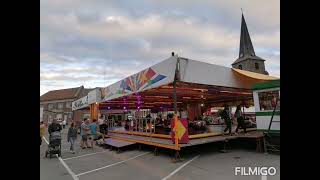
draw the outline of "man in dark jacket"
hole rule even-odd
[[[224,109],[221,114],[221,118],[224,119],[226,126],[225,130],[224,128],[224,133],[228,131],[229,129],[229,135],[231,135],[232,128],[231,126],[232,124],[230,115],[229,108],[228,106],[225,106]]]
[[[109,134],[108,133],[108,128],[107,121],[105,120],[102,122],[104,123],[99,126],[100,132],[102,135],[103,140],[105,140],[105,135]]]
[[[244,118],[242,114],[241,107],[242,106],[238,105],[235,112],[235,116],[237,119],[237,123],[238,123],[235,133],[236,131],[236,135],[237,134],[240,127],[243,129],[245,134],[247,133],[246,130],[246,126],[244,120]]]
[[[48,129],[49,134],[53,133],[51,132],[61,131],[62,129],[61,125],[58,123],[56,119],[55,118],[49,126]]]

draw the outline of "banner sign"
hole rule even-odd
[[[101,99],[101,90],[98,88],[97,88],[93,90],[88,93],[88,104],[92,104],[100,101]]]
[[[175,122],[174,118],[172,118],[171,123],[171,138],[173,143],[175,143],[175,132],[177,132],[177,135],[179,144],[185,144],[189,143],[188,128],[188,122],[186,118],[179,119],[177,120],[177,124],[175,124]]]
[[[88,102],[88,96],[86,96],[84,97],[79,99],[73,102],[72,103],[72,111],[86,107],[88,107],[89,103]]]

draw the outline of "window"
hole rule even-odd
[[[242,65],[239,65],[238,68],[242,70]]]
[[[86,119],[90,119],[90,114],[86,113],[87,114],[83,114],[83,119],[88,118]]]
[[[71,104],[73,103],[69,102],[66,102],[66,108],[71,108]]]
[[[259,64],[257,63],[255,63],[255,69],[259,69]]]
[[[276,101],[279,97],[279,91],[271,91],[267,92],[260,92],[258,93],[260,109],[262,111],[270,110],[274,110],[274,109],[276,102]],[[276,110],[280,110],[280,101],[278,101],[277,105]]]
[[[52,115],[49,115],[48,118],[49,123],[51,123],[53,119]]]
[[[57,114],[56,117],[58,121],[62,121],[62,114]]]
[[[58,103],[58,109],[62,109],[63,107],[63,103]]]
[[[53,109],[53,104],[48,104],[48,108],[49,110]]]

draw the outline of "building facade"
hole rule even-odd
[[[40,96],[40,109],[42,108],[43,110],[42,119],[45,123],[49,123],[55,118],[62,121],[62,120],[66,120],[68,123],[72,121],[74,115],[72,112],[72,102],[75,100],[87,95],[89,91],[93,90],[91,89],[86,89],[82,86],[79,87],[66,89],[56,90],[50,91]]]

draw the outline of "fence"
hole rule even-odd
[[[156,120],[151,118],[133,118],[130,122],[129,127],[129,131],[143,132],[146,133],[155,133],[156,131]],[[114,119],[109,119],[108,121],[107,119],[108,129],[111,130],[115,130],[117,127],[117,125]]]

